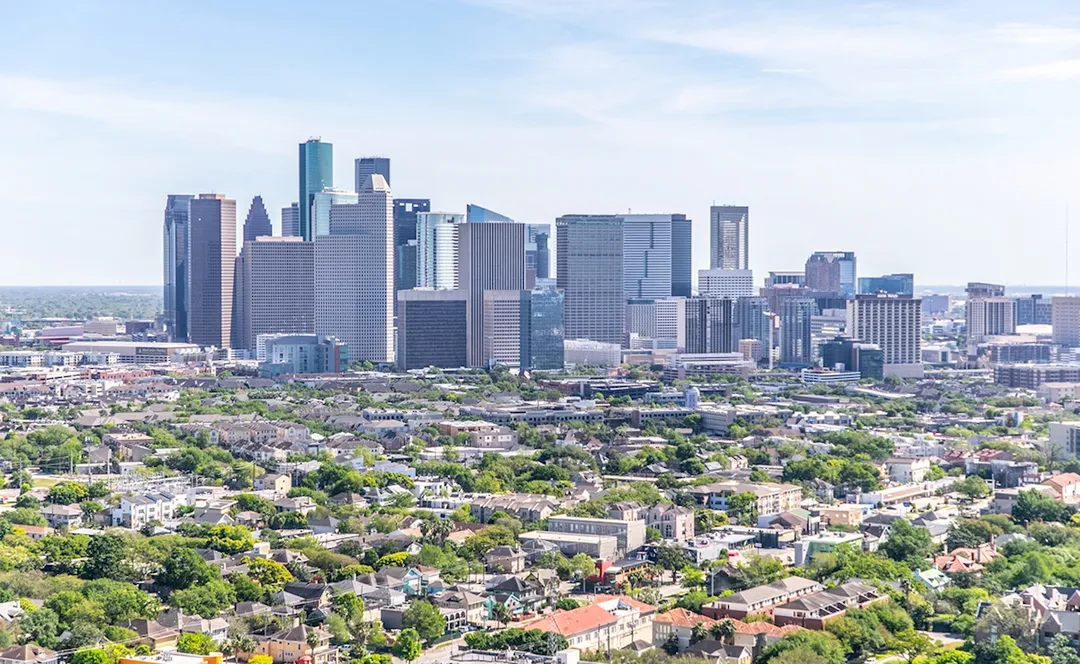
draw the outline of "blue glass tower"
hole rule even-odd
[[[323,142],[316,138],[299,145],[299,191],[300,235],[306,241],[313,241],[314,231],[311,218],[311,210],[314,194],[333,187],[333,155],[332,144]]]
[[[466,215],[466,223],[503,222],[513,222],[511,218],[488,209],[472,204],[467,204]]]
[[[858,279],[860,294],[867,294],[886,293],[913,296],[914,282],[913,274],[906,273],[884,275],[879,277],[866,277]]]

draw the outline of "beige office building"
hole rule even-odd
[[[297,237],[261,237],[245,242],[237,261],[234,348],[255,349],[258,335],[275,333],[310,334],[314,332],[313,274],[314,244]]]

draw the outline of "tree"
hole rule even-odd
[[[245,574],[233,574],[229,576],[229,581],[232,585],[238,601],[259,601],[265,596],[265,591],[261,585]]]
[[[737,567],[732,575],[741,588],[749,588],[774,582],[787,576],[787,571],[783,563],[775,558],[757,555],[750,555],[746,557],[745,562]]]
[[[492,609],[492,618],[497,621],[501,625],[507,625],[512,619],[512,613],[509,607],[504,602],[499,602],[494,605]]]
[[[932,651],[935,646],[934,642],[927,636],[914,630],[906,630],[894,635],[892,646],[909,664],[914,664],[916,659]]]
[[[580,576],[583,579],[595,577],[598,573],[598,569],[593,559],[584,553],[578,553],[570,559],[570,566],[573,573]]]
[[[682,569],[690,560],[685,550],[677,547],[665,545],[655,548],[656,564],[660,567],[667,570],[674,571]]]
[[[342,645],[347,644],[350,638],[350,634],[347,623],[343,617],[336,613],[331,613],[327,619],[326,624],[327,631],[331,634],[331,640],[334,645]]]
[[[240,553],[251,550],[255,542],[250,532],[246,527],[235,525],[219,525],[209,528],[207,544],[210,548],[229,555]]]
[[[976,548],[981,545],[990,542],[995,536],[1003,534],[999,527],[981,519],[958,519],[949,528],[947,538],[947,547],[950,551],[957,548]]]
[[[902,519],[893,523],[891,532],[887,540],[879,546],[879,551],[893,560],[906,563],[913,567],[920,567],[932,552],[934,547],[929,532],[925,529],[915,527],[908,521]]]
[[[82,576],[89,579],[96,579],[105,578],[119,580],[123,580],[133,577],[133,572],[130,560],[128,541],[119,535],[105,534],[92,539],[87,547],[87,559],[82,568]]]
[[[352,593],[344,593],[333,597],[332,602],[333,611],[341,615],[350,622],[362,618],[365,611],[365,605],[363,599]]]
[[[185,613],[199,615],[207,619],[215,617],[223,610],[236,602],[236,595],[231,584],[221,579],[216,579],[208,583],[173,592],[169,599],[172,605],[183,610]]]
[[[408,662],[414,661],[422,652],[422,646],[420,637],[415,629],[404,629],[400,634],[392,649],[392,654]]]
[[[59,620],[57,614],[48,608],[42,608],[25,614],[19,619],[19,626],[22,632],[22,642],[27,643],[32,642],[47,648],[56,648],[59,642],[57,635],[59,628]]]
[[[736,632],[736,627],[733,621],[729,617],[714,623],[709,629],[710,633],[714,639],[726,644],[731,644]]]
[[[187,632],[181,634],[177,641],[177,650],[182,653],[202,655],[207,655],[217,650],[217,644],[209,634],[198,632]]]
[[[430,642],[442,636],[446,631],[447,623],[445,618],[439,610],[430,601],[413,601],[402,615],[402,624],[404,628],[412,628],[425,642]]]
[[[110,664],[109,659],[103,649],[86,649],[74,653],[71,659],[71,664]]]
[[[774,664],[773,659],[790,651],[794,654],[788,654],[781,661],[791,664],[802,661],[815,661],[822,660],[818,664],[845,664],[844,650],[837,638],[828,632],[811,631],[807,630],[795,633],[769,644],[762,650],[759,660],[759,664]]]
[[[1051,664],[1080,664],[1080,655],[1073,646],[1068,636],[1062,634],[1058,634],[1053,637],[1048,648],[1048,654],[1050,658]]]
[[[176,547],[164,561],[162,571],[157,578],[157,582],[171,588],[180,590],[188,588],[193,585],[199,585],[208,583],[219,577],[220,571],[215,567],[208,564],[194,549],[183,547]]]
[[[744,492],[729,496],[727,500],[727,508],[726,512],[731,520],[746,524],[755,524],[757,515],[757,496],[751,492]]]
[[[1017,643],[1013,638],[1006,634],[995,639],[976,639],[973,651],[974,655],[974,664],[1049,664],[1050,658],[1035,654],[1034,648],[1026,652]]]
[[[969,475],[965,479],[958,482],[953,485],[953,490],[972,500],[975,500],[989,496],[991,491],[985,480],[978,476],[974,475]]]
[[[1016,503],[1012,511],[1013,519],[1018,523],[1025,526],[1036,521],[1059,522],[1068,522],[1075,509],[1050,497],[1035,489],[1019,491]]]
[[[705,628],[703,623],[699,622],[694,624],[691,630],[691,643],[697,643],[705,639],[708,634],[708,630]]]
[[[565,597],[557,600],[554,607],[559,610],[572,610],[580,607],[580,604],[572,598]]]
[[[703,605],[715,599],[703,590],[692,590],[679,598],[675,605],[678,608],[682,608],[695,613],[700,613]]]
[[[277,592],[286,584],[294,580],[294,577],[285,565],[273,560],[262,558],[249,559],[248,568],[248,576],[269,592]]]
[[[425,520],[421,525],[422,540],[426,543],[432,543],[441,546],[454,528],[453,523],[447,519],[438,518],[434,519]]]
[[[1031,620],[1027,606],[1018,606],[999,600],[982,610],[975,626],[975,635],[986,635],[988,640],[990,635],[997,635],[1002,638],[1008,637],[1013,645],[1030,652],[1038,647],[1037,624]],[[978,658],[980,653],[976,652],[976,658]]]

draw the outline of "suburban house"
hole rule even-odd
[[[291,490],[292,486],[291,476],[284,474],[280,474],[268,473],[255,479],[254,484],[254,489],[262,491],[271,491],[277,494],[286,494]]]
[[[525,556],[521,548],[502,545],[495,547],[484,556],[484,560],[488,569],[497,572],[514,574],[524,571],[525,567]]]
[[[886,460],[884,466],[889,479],[894,482],[903,484],[920,483],[924,481],[931,466],[930,460],[926,458],[916,458],[894,457]]]
[[[769,584],[748,589],[734,595],[724,597],[704,605],[701,612],[712,619],[735,618],[740,619],[752,614],[761,614],[772,615],[773,608],[791,601],[824,590],[824,586],[818,582],[796,576],[792,576]]]
[[[136,633],[138,640],[134,643],[129,641],[127,645],[146,645],[153,650],[157,650],[165,648],[175,648],[179,635],[178,631],[164,626],[154,620],[142,619],[132,619],[127,622],[126,627]]]
[[[567,639],[571,648],[582,650],[599,650],[610,652],[614,650],[629,649],[639,650],[648,648],[653,642],[652,618],[655,609],[650,605],[624,596],[598,595],[594,603],[568,611],[559,611],[522,626],[523,629],[558,633]]]
[[[653,623],[653,645],[658,648],[663,648],[674,635],[680,653],[691,645],[693,628],[700,623],[706,631],[717,621],[703,615],[695,613],[683,608],[676,608],[655,617]]]
[[[1042,484],[1052,488],[1056,491],[1058,499],[1065,503],[1072,504],[1080,501],[1080,474],[1074,473],[1061,473],[1044,481]]]
[[[751,650],[745,646],[724,644],[718,641],[710,639],[701,641],[686,649],[682,654],[689,657],[698,658],[710,661],[716,664],[750,664],[753,658]]]
[[[56,528],[66,527],[67,528],[76,528],[82,523],[82,510],[78,504],[68,505],[50,504],[39,509],[41,513],[51,527]]]
[[[337,661],[337,649],[330,646],[330,634],[321,628],[300,625],[285,629],[268,637],[255,636],[257,646],[253,654],[261,654],[270,656],[274,662],[292,664],[304,657],[310,657],[311,664],[330,664]],[[309,644],[308,637],[314,633],[317,644],[314,648]]]
[[[437,595],[433,599],[434,604],[441,609],[451,609],[464,610],[468,624],[482,626],[487,618],[488,610],[486,604],[486,598],[464,590],[451,589]]]
[[[57,664],[59,660],[58,654],[53,651],[34,644],[27,644],[25,645],[12,646],[0,651],[0,664]]]
[[[114,510],[112,517],[113,525],[136,529],[154,521],[161,522],[174,518],[176,509],[186,504],[184,497],[166,492],[156,492],[139,495],[133,495],[123,496],[119,507]]]

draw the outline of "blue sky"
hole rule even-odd
[[[708,207],[712,202],[751,205],[751,263],[760,279],[769,270],[799,269],[812,250],[855,250],[861,275],[913,270],[919,283],[959,283],[970,279],[1035,284],[1064,282],[1066,205],[1080,217],[1080,121],[1080,8],[1068,2],[722,2],[718,0],[400,0],[389,2],[41,2],[0,2],[0,145],[0,284],[149,284],[161,281],[161,214],[166,193],[217,191],[238,199],[241,218],[254,194],[262,194],[277,226],[280,208],[297,198],[296,144],[314,135],[334,143],[337,185],[350,186],[352,158],[373,153],[392,157],[394,195],[432,198],[435,208],[460,212],[471,201],[526,221],[551,222],[559,214],[579,212],[683,212],[695,219],[696,267],[707,267]]]

